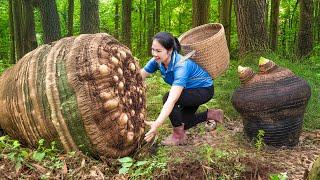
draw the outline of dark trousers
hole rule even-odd
[[[184,89],[178,100],[174,106],[174,107],[169,117],[174,128],[182,125],[183,122],[184,126],[184,129],[188,129],[194,126],[199,123],[206,121],[207,117],[207,111],[195,114],[199,106],[207,102],[212,98],[214,94],[214,90],[213,86],[209,86],[211,87],[200,88],[190,89]],[[165,103],[168,97],[169,93],[168,91],[164,96],[163,99],[163,103]]]

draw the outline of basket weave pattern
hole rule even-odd
[[[222,74],[228,68],[229,64],[229,59],[230,57],[226,39],[225,36],[225,32],[222,24],[216,23],[212,24],[207,24],[196,27],[182,34],[179,38],[183,54],[187,54],[193,50],[196,50],[196,54],[191,58],[208,72],[214,78],[215,78]]]

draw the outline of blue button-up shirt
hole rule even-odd
[[[181,62],[182,56],[175,51],[173,51],[170,62],[167,69],[164,65],[163,63],[158,63],[154,58],[150,59],[148,63],[145,65],[144,70],[149,73],[153,73],[158,70],[160,70],[162,77],[166,83],[170,84],[171,85],[181,86],[187,89],[204,87],[208,87],[213,85],[213,81],[211,77],[207,71],[206,71],[193,61],[190,59],[186,59],[185,61]]]

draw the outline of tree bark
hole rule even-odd
[[[23,24],[22,21],[22,1],[18,0],[14,1],[12,1],[12,3],[13,11],[12,9],[13,14],[14,30],[14,34],[15,44],[14,42],[15,48],[15,52],[16,62],[24,55],[23,52],[24,52],[23,48],[22,31]]]
[[[314,31],[313,30],[314,38],[314,42],[319,43],[320,43],[320,17],[319,19],[320,13],[320,0],[315,0],[314,3],[314,23],[313,27]]]
[[[143,31],[142,29],[144,29],[142,24],[143,19],[142,6],[142,0],[139,0],[139,26],[140,28],[138,29],[139,33],[139,43],[138,47],[141,49],[143,49],[142,45],[143,43],[142,44],[143,38],[142,39]],[[141,52],[139,52],[140,54],[141,56]]]
[[[10,55],[9,62],[10,64],[14,64],[16,62],[15,55],[15,45],[14,28],[13,11],[12,1],[10,0],[9,1],[8,13],[9,15],[9,22],[10,38]]]
[[[114,17],[115,27],[115,31],[114,35],[116,39],[119,39],[119,18],[120,20],[119,16],[120,18],[119,11],[119,1],[117,0],[115,0],[115,13]]]
[[[99,22],[100,24],[99,17],[99,0],[82,0],[80,1],[81,5],[81,9],[80,26],[80,33],[82,34],[93,33],[97,33],[100,31],[99,28]]]
[[[73,22],[74,18],[73,20],[74,12],[74,0],[68,0],[68,16],[67,25],[68,31],[67,36],[72,36],[73,34]]]
[[[237,29],[239,41],[239,48],[240,46],[239,52],[240,56],[244,56],[250,53],[252,53],[256,55],[260,55],[261,53],[265,53],[268,44],[268,40],[267,36],[265,19],[266,1],[252,0],[245,1],[241,0],[235,0],[235,7],[237,22]]]
[[[148,55],[151,56],[151,49],[152,43],[152,39],[155,33],[154,30],[154,23],[153,19],[154,19],[153,15],[154,9],[154,0],[147,0],[147,21],[148,25],[147,30],[148,28],[147,37],[147,43]]]
[[[122,39],[124,44],[130,49],[131,49],[131,16],[132,4],[132,0],[122,0]]]
[[[24,31],[23,35],[24,43],[24,54],[25,54],[31,51],[37,47],[38,46],[36,38],[35,26],[34,17],[34,9],[33,5],[32,0],[23,0],[23,12],[25,19],[23,31]]]
[[[192,0],[192,26],[194,27],[208,23],[209,18],[210,0]]]
[[[160,9],[161,3],[160,5],[160,0],[156,0],[155,16],[155,32],[159,32],[160,30]]]
[[[220,12],[220,20],[224,27],[225,31],[226,38],[229,49],[230,49],[230,45],[231,25],[231,14],[232,4],[232,0],[223,0]]]
[[[271,5],[270,22],[269,27],[270,33],[269,31],[270,43],[270,48],[272,51],[276,51],[278,42],[277,41],[279,26],[279,12],[280,0],[272,0]]]
[[[61,35],[60,26],[59,14],[58,16],[57,8],[55,0],[40,0],[39,3],[43,32],[44,43],[49,43],[57,40],[60,39]]]
[[[313,10],[313,4],[312,0],[301,0],[299,1],[300,9],[300,24],[298,36],[298,40],[297,49],[296,51],[297,57],[301,58],[307,56],[312,52],[313,46],[313,42],[312,38],[313,38],[312,32]]]

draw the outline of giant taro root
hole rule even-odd
[[[94,157],[113,157],[126,156],[134,151],[144,131],[145,104],[145,89],[139,71],[139,66],[129,50],[115,39],[107,34],[84,34],[77,37],[67,37],[51,44],[43,45],[27,54],[15,65],[2,74],[0,82],[0,127],[13,138],[17,138],[24,144],[35,147],[40,139],[44,139],[48,142],[55,141],[66,151],[75,151],[79,150]]]
[[[262,58],[259,64],[259,74],[254,73],[251,68],[239,66],[238,70],[240,80],[242,84],[234,93],[232,99],[233,106],[241,115],[243,119],[244,129],[245,134],[251,139],[256,138],[259,130],[263,130],[265,132],[264,137],[264,142],[269,145],[277,147],[284,146],[293,146],[297,145],[302,128],[303,120],[306,107],[311,94],[310,86],[302,79],[296,76],[289,70],[278,66],[272,61]]]

